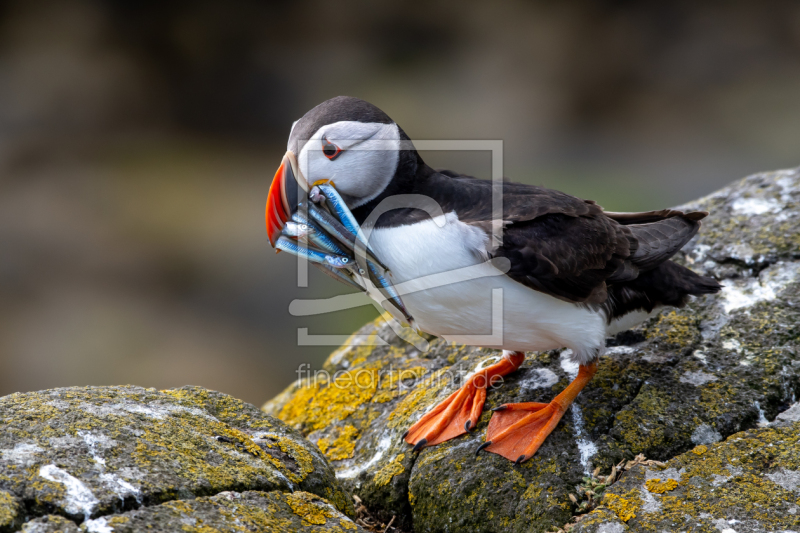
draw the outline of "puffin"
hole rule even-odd
[[[526,353],[567,348],[579,371],[572,382],[548,403],[528,402],[503,404],[493,410],[484,441],[477,450],[500,455],[518,465],[533,456],[596,371],[608,338],[651,318],[666,306],[683,307],[691,297],[718,292],[722,285],[670,260],[698,231],[707,212],[669,209],[644,212],[607,212],[595,202],[543,187],[506,181],[490,181],[427,166],[402,128],[378,107],[356,97],[338,96],[317,105],[292,125],[286,152],[271,185],[266,204],[266,228],[273,247],[305,192],[324,182],[337,191],[358,223],[369,227],[368,246],[385,265],[391,284],[404,286],[402,301],[418,330],[453,342],[503,351],[501,358],[468,376],[460,388],[419,418],[402,437],[416,452],[473,431],[484,408],[488,387],[521,367]],[[502,195],[502,210],[495,209],[497,195]],[[434,284],[423,282],[436,274],[440,281]],[[470,276],[455,275],[471,266]]]

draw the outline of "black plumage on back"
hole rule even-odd
[[[668,260],[697,233],[706,212],[685,212],[669,209],[639,213],[606,212],[594,202],[542,187],[509,182],[496,183],[446,171],[435,171],[420,161],[413,179],[403,175],[404,193],[420,194],[433,198],[445,213],[455,211],[460,221],[491,233],[492,195],[495,191],[503,193],[503,236],[501,245],[491,251],[491,256],[508,258],[510,264],[509,277],[528,287],[566,301],[603,309],[609,322],[632,311],[643,310],[648,312],[660,305],[683,306],[689,296],[716,292],[722,287],[713,279],[701,276]],[[429,215],[424,211],[408,208],[389,211],[377,223],[378,227],[398,226],[426,220]],[[380,197],[353,212],[360,220],[384,198]]]

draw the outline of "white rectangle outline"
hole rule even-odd
[[[436,151],[489,151],[491,155],[492,209],[492,230],[490,252],[502,244],[503,218],[503,196],[502,192],[503,170],[503,140],[417,140],[415,141],[401,141],[399,150]],[[459,339],[462,343],[479,346],[501,346],[503,342],[503,288],[494,288],[492,292],[492,333],[485,335],[459,335]],[[368,339],[362,336],[327,334],[308,334],[308,328],[299,327],[297,331],[298,346],[342,346],[350,340],[362,346]],[[308,261],[302,257],[297,257],[298,271],[297,287],[308,287]],[[375,335],[371,343],[373,345],[385,345],[389,343]]]

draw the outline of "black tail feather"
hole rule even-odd
[[[608,289],[609,297],[603,305],[609,321],[633,311],[643,310],[649,312],[658,306],[667,305],[677,307],[681,307],[685,305],[690,295],[696,296],[716,293],[722,288],[721,284],[712,278],[699,275],[687,268],[670,261],[665,261],[652,270],[641,272],[637,278],[628,282],[610,285]]]

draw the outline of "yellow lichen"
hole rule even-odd
[[[359,430],[351,425],[347,425],[342,428],[338,429],[338,435],[335,439],[325,438],[320,439],[317,444],[321,451],[332,461],[337,461],[353,457],[355,445],[355,440],[358,436]]]
[[[344,518],[340,518],[340,522],[339,522],[342,528],[346,530],[352,530],[354,531],[358,529],[357,525],[353,522]]]
[[[301,517],[304,525],[322,525],[326,523],[328,518],[334,517],[335,513],[324,504],[321,499],[311,494],[300,491],[285,495],[285,500],[295,514]]]
[[[393,477],[404,472],[404,467],[401,462],[405,459],[405,454],[400,453],[396,458],[381,469],[376,472],[373,481],[378,486],[384,486],[389,484]]]
[[[622,521],[626,522],[636,517],[636,512],[641,508],[641,500],[637,491],[633,490],[622,496],[610,493],[604,495],[602,503],[616,514]]]
[[[358,409],[363,404],[371,400],[376,391],[379,377],[377,369],[363,368],[347,372],[337,373],[333,382],[328,382],[325,377],[314,378],[297,390],[295,394],[282,408],[279,415],[280,419],[295,427],[301,427],[307,432],[323,429],[335,421],[343,420]]]
[[[16,519],[18,515],[18,504],[12,495],[5,491],[0,490],[0,528],[10,526]]]
[[[708,449],[706,445],[700,445],[691,450],[691,452],[699,456],[704,454],[707,450]]]
[[[674,490],[678,486],[678,482],[673,479],[668,479],[662,483],[660,478],[653,478],[646,481],[645,485],[648,491],[655,494],[662,494]]]
[[[655,324],[648,328],[645,334],[648,339],[662,339],[667,343],[684,347],[691,344],[699,332],[696,319],[673,310],[669,313],[662,313],[658,318]]]
[[[372,399],[372,403],[385,403],[403,394],[401,385],[408,380],[417,379],[425,375],[428,371],[427,367],[418,366],[404,369],[392,369],[386,372],[381,372],[381,379],[378,391]]]
[[[445,386],[444,377],[450,370],[446,368],[438,371],[417,385],[414,390],[402,399],[394,410],[390,413],[388,418],[387,427],[392,428],[410,425],[410,418],[432,404],[436,399],[441,389]]]

